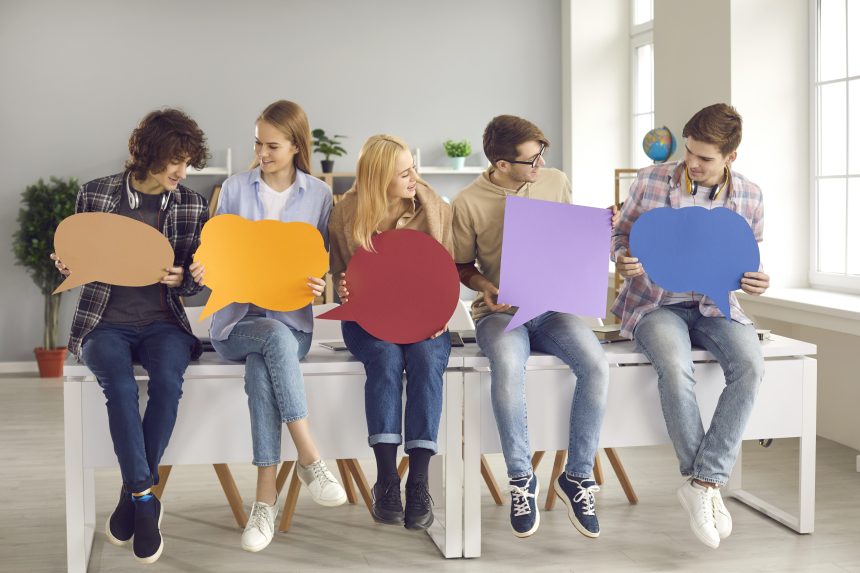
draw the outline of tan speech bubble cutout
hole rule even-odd
[[[87,283],[95,281],[121,286],[146,286],[159,282],[166,274],[166,268],[174,265],[174,252],[167,238],[154,227],[122,215],[101,212],[75,214],[63,220],[57,228],[54,239],[55,253],[71,273],[53,293],[56,294]]]
[[[236,215],[224,214],[213,218],[204,226],[201,236],[201,244],[195,255],[195,261],[200,262],[205,270],[205,284],[213,291],[200,316],[201,320],[233,302],[250,303],[271,310],[284,312],[298,309],[312,303],[314,296],[307,284],[309,276],[320,277],[328,270],[328,257],[321,233],[313,225],[298,222],[286,223],[273,220],[251,221]]]

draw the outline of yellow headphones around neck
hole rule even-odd
[[[711,187],[708,199],[712,201],[722,192],[722,190],[729,186],[731,181],[731,175],[728,165],[724,165],[724,180],[721,184],[719,183]],[[698,189],[698,183],[692,181],[690,177],[688,168],[685,165],[685,174],[686,188],[689,195],[696,196]]]

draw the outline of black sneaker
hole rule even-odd
[[[380,523],[398,525],[404,522],[404,512],[400,492],[400,480],[396,479],[385,482],[376,482],[373,488],[373,503],[371,512],[374,520]]]
[[[569,519],[577,530],[586,537],[595,538],[599,536],[600,531],[596,511],[594,493],[598,492],[599,488],[593,479],[587,478],[582,479],[570,478],[564,471],[554,483],[555,492],[567,507]]]
[[[537,531],[540,523],[540,517],[537,505],[537,497],[540,491],[537,476],[533,474],[528,477],[509,480],[510,491],[512,497],[510,518],[512,530],[516,536],[522,538],[529,537]]]
[[[418,480],[413,486],[407,483],[406,492],[405,528],[413,530],[426,530],[434,522],[433,507],[433,501],[429,493],[426,480]]]
[[[109,542],[114,545],[123,546],[127,544],[131,539],[134,533],[134,529],[135,509],[130,492],[123,486],[121,489],[119,500],[115,509],[106,522],[105,533]]]
[[[133,548],[135,559],[139,562],[148,564],[157,561],[163,550],[164,544],[160,529],[160,525],[163,514],[163,507],[159,499],[154,494],[149,494],[139,497],[133,497],[135,511]]]

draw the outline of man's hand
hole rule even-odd
[[[620,217],[620,213],[619,209],[617,205],[613,205],[608,208],[612,214],[611,219],[611,228],[614,229],[617,227]]]
[[[497,299],[499,291],[498,288],[491,284],[488,284],[482,292],[484,302],[489,310],[493,312],[505,312],[511,308],[511,304],[498,304]]]
[[[203,265],[199,262],[195,262],[190,265],[189,269],[191,272],[194,282],[202,286],[206,285],[205,284],[205,269]]]
[[[307,285],[311,290],[315,297],[319,297],[323,294],[326,283],[323,279],[316,277],[307,277],[309,282],[308,281]]]
[[[623,277],[627,278],[631,278],[642,275],[644,274],[644,270],[638,258],[630,256],[629,249],[624,254],[624,255],[616,257],[616,272]]]
[[[162,278],[159,282],[171,288],[176,288],[182,284],[184,273],[184,268],[174,266],[164,269],[168,274]]]
[[[55,253],[51,253],[50,258],[55,261],[54,265],[65,278],[71,274],[70,270],[61,262]]]
[[[769,287],[769,275],[762,272],[745,272],[741,282],[741,289],[746,293],[753,295],[762,295]]]

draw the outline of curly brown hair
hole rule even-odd
[[[150,112],[142,119],[129,138],[129,157],[124,166],[138,180],[144,180],[150,172],[161,173],[171,161],[187,160],[188,164],[197,169],[205,167],[209,154],[205,135],[194,120],[180,110],[169,108]]]

